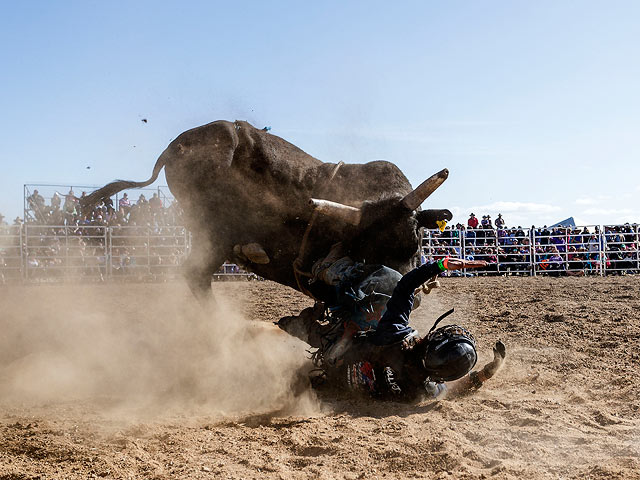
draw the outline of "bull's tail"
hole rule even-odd
[[[157,178],[160,172],[166,163],[165,153],[163,153],[158,159],[154,167],[151,177],[146,181],[138,182],[123,180],[117,180],[108,184],[103,187],[80,199],[80,204],[81,208],[91,207],[97,204],[104,199],[108,198],[121,191],[126,189],[139,188],[147,186],[153,183]]]

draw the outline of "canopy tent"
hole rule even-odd
[[[575,227],[576,225],[573,217],[568,218],[550,226],[550,228],[559,227]]]

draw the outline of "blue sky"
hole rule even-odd
[[[31,183],[101,185],[116,178],[146,180],[158,155],[181,131],[218,119],[244,119],[288,140],[321,160],[355,162],[384,159],[397,163],[414,185],[446,166],[451,177],[424,206],[451,208],[457,221],[464,222],[472,210],[477,215],[503,213],[509,225],[551,224],[573,215],[580,224],[640,222],[640,56],[639,1],[504,1],[328,2],[173,2],[153,1],[109,2],[33,1],[0,3],[0,58],[2,65],[0,96],[0,212],[10,219],[22,213],[22,184]]]

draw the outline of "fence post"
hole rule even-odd
[[[537,240],[536,230],[533,228],[531,228],[531,250],[530,259],[532,272],[532,276],[535,277],[537,276],[536,265],[536,238]]]
[[[459,230],[460,243],[461,251],[461,258],[466,261],[466,230]],[[467,269],[465,268],[464,267],[463,272],[464,277],[468,276],[467,275]]]
[[[604,232],[604,226],[601,225],[600,228],[598,238],[599,257],[601,265],[600,272],[600,276],[607,276],[607,260],[606,256],[607,246],[607,241],[606,236]]]
[[[108,247],[107,249],[108,241],[108,231],[109,227],[105,224],[103,232],[103,245],[102,249],[104,261],[104,274],[100,269],[100,265],[98,265],[98,269],[100,277],[104,282],[104,279],[108,277],[107,271],[108,267]]]
[[[106,268],[105,273],[107,278],[111,279],[112,275],[112,231],[113,227],[109,226],[105,229],[106,241],[105,250]]]
[[[23,223],[20,228],[20,235],[22,236],[24,229],[24,236],[23,243],[21,243],[21,254],[22,258],[21,267],[23,271],[23,282],[28,282],[28,246],[27,244],[28,240],[28,236],[27,225]]]
[[[495,233],[493,237],[494,237],[495,245],[494,244],[495,249],[496,261],[497,259],[496,266],[496,272],[499,277],[501,274],[500,264],[500,260],[498,256],[498,245],[500,244],[498,236],[498,231],[497,227],[494,231]]]
[[[636,265],[636,269],[640,271],[640,238],[638,226],[637,224],[633,226],[635,230],[635,247]]]
[[[69,260],[69,250],[68,225],[65,225],[64,229],[65,233],[65,261],[63,271],[63,276],[65,282],[68,278]]]
[[[27,215],[27,199],[29,191],[29,190],[26,184],[22,187],[24,188],[23,193],[23,220],[26,225]]]
[[[564,250],[565,272],[568,272],[569,270],[568,256],[569,244],[568,231],[568,227],[565,227],[565,237]]]
[[[20,261],[20,277],[23,283],[25,279],[25,257],[24,253],[23,234],[23,225],[20,225],[18,230],[19,234],[19,239]]]

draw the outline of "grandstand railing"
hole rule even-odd
[[[465,276],[474,275],[588,275],[635,274],[640,273],[640,232],[637,224],[602,226],[593,225],[567,228],[537,229],[497,229],[446,230],[442,232],[438,230],[425,230],[423,245],[423,260],[438,259],[448,255],[488,261],[490,265],[482,269],[464,270],[452,274]]]
[[[181,275],[181,267],[191,248],[191,235],[184,226],[161,226],[155,227],[141,226],[41,225],[29,223],[24,225],[0,226],[0,283],[11,283],[23,281],[36,283],[66,281],[145,280],[168,280]],[[213,277],[214,280],[251,279],[258,277],[244,271],[234,264],[225,263]]]
[[[626,272],[632,270],[640,270],[640,228],[633,229],[628,226],[605,225],[603,228],[603,234],[602,238],[603,250],[606,260],[605,268],[609,271],[614,272]]]
[[[120,276],[127,277],[144,275],[153,276],[179,276],[180,268],[189,252],[190,246],[190,237],[186,227],[176,226],[149,227],[145,226],[119,226],[109,228],[108,245],[108,272],[110,276]]]
[[[23,281],[30,282],[50,282],[70,280],[102,281],[108,279],[150,280],[174,278],[180,274],[180,267],[191,249],[191,236],[185,227],[177,226],[86,226],[62,225],[54,226],[29,223],[24,225],[0,226],[0,283]],[[455,275],[615,275],[640,273],[640,230],[637,224],[586,226],[568,229],[444,230],[425,230],[422,252],[424,261],[449,256],[463,256],[468,259],[482,259],[490,262],[486,268],[451,273]],[[237,265],[226,263],[212,277],[217,280],[256,277],[239,269]]]
[[[23,247],[25,260],[24,271],[24,278],[28,281],[54,281],[75,278],[103,280],[106,273],[107,249],[107,227],[81,226],[49,226],[26,224],[24,228],[24,242]]]

